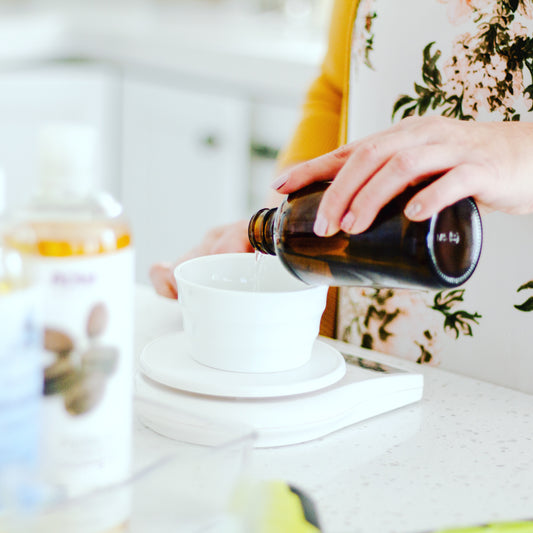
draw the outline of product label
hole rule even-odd
[[[36,280],[41,282],[44,293],[44,343],[46,358],[44,377],[44,451],[43,462],[47,480],[64,488],[70,497],[93,489],[122,481],[130,472],[133,345],[133,251],[129,250],[90,257],[35,258],[29,262]]]

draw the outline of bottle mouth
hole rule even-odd
[[[480,257],[482,245],[482,226],[481,217],[473,198],[466,198],[446,208],[431,218],[427,243],[432,265],[438,278],[447,286],[457,286],[468,280],[474,272]]]
[[[255,213],[250,220],[248,227],[248,236],[250,243],[254,249],[265,254],[272,255],[276,255],[273,239],[272,230],[272,218],[277,209],[275,208],[270,209],[264,208]]]

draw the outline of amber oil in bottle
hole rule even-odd
[[[420,187],[409,188],[390,202],[381,210],[370,228],[361,234],[353,235],[341,231],[330,237],[318,237],[313,230],[318,206],[330,182],[323,182],[310,185],[292,194],[277,208],[260,210],[251,219],[249,225],[249,239],[255,249],[267,254],[277,255],[289,271],[308,284],[317,285],[434,289],[458,286],[465,282],[474,272],[480,256],[482,244],[482,223],[476,204],[472,198],[464,199],[446,208],[425,221],[414,222],[406,218],[403,212],[407,203]]]

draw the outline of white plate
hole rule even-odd
[[[293,370],[271,373],[237,373],[215,369],[196,362],[188,353],[183,332],[177,332],[156,339],[146,346],[140,357],[140,366],[143,374],[154,381],[175,389],[213,396],[257,398],[288,396],[319,390],[335,383],[343,377],[346,371],[344,358],[335,348],[319,340],[314,343],[311,359],[307,364]]]

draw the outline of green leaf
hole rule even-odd
[[[419,109],[418,113],[421,116],[425,114],[432,101],[431,95],[427,95],[423,96],[419,101],[418,107]]]
[[[472,323],[479,324],[477,319],[482,317],[477,313],[473,314],[463,310],[461,310],[446,316],[444,324],[444,329],[454,331],[457,339],[461,333],[466,336],[473,336],[471,321]]]
[[[387,313],[384,318],[378,330],[378,333],[380,340],[385,341],[387,340],[389,336],[394,334],[386,330],[386,328],[400,313],[400,309],[396,309],[393,313]]]
[[[431,107],[434,110],[442,104],[443,98],[442,94],[440,93],[435,95],[434,96]]]
[[[533,296],[526,300],[526,301],[519,305],[514,306],[517,310],[525,312],[529,312],[533,311]]]
[[[463,298],[465,290],[463,289],[454,289],[447,291],[440,291],[435,295],[434,300],[434,308],[438,308],[440,310],[448,310],[452,308],[455,303],[463,301]]]
[[[416,103],[415,105],[412,106],[404,110],[404,112],[402,116],[402,118],[406,118],[414,115],[417,107]]]
[[[392,118],[394,119],[395,116],[399,109],[413,102],[414,100],[415,99],[410,96],[406,95],[401,95],[397,100],[394,105],[393,109]]]
[[[416,83],[415,82],[414,87],[415,91],[418,95],[422,97],[426,96],[429,92],[428,89]]]
[[[441,51],[437,50],[434,55],[431,55],[431,47],[436,43],[432,42],[424,47],[423,56],[422,77],[424,82],[429,86],[436,88],[440,87],[442,82],[440,72],[437,66],[437,63],[441,55]]]
[[[360,346],[363,348],[372,349],[373,347],[373,339],[371,335],[367,333],[365,333],[362,337]]]
[[[517,292],[519,292],[526,289],[533,289],[533,280],[532,280],[530,281],[529,281],[520,286],[517,290]]]
[[[421,351],[421,353],[419,357],[416,362],[420,364],[425,363],[430,363],[433,358],[432,354],[423,346],[421,344],[417,343]]]

